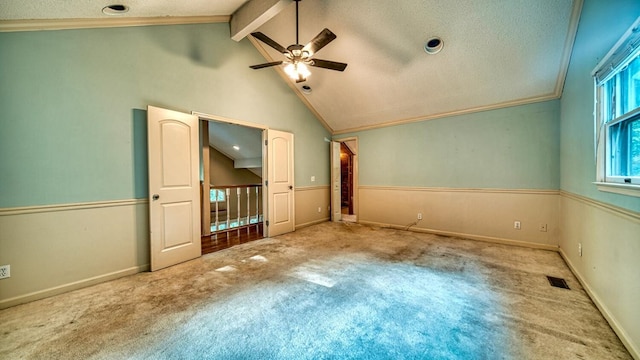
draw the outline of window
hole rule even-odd
[[[596,98],[596,107],[595,111],[596,131],[597,182],[600,190],[618,192],[639,196],[635,191],[640,189],[640,16],[599,64],[593,72]]]
[[[224,190],[210,189],[210,202],[224,202],[226,201],[225,192]]]

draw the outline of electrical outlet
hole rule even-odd
[[[321,211],[321,207],[318,207],[318,211],[317,209],[318,213],[321,213],[322,209]]]
[[[418,213],[417,215],[417,219],[420,220],[424,219],[423,218],[423,217],[422,213]]]
[[[514,229],[519,230],[521,229],[521,222],[519,221],[514,221]]]
[[[542,232],[547,232],[547,224],[543,224],[541,223],[539,227],[539,231]]]
[[[7,278],[11,277],[10,276],[10,265],[3,265],[1,266],[0,267],[0,279]]]
[[[580,242],[578,245],[578,253],[581,258],[582,256],[582,245]]]

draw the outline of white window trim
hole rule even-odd
[[[594,183],[599,191],[619,194],[637,197],[640,197],[640,185],[627,184],[610,182],[594,182]]]
[[[595,119],[594,124],[595,137],[596,179],[594,183],[599,191],[608,192],[637,197],[640,197],[640,185],[636,184],[630,184],[623,182],[626,177],[614,176],[607,176],[607,149],[608,127],[604,120],[603,109],[598,105],[601,98],[601,88],[598,84],[596,75],[606,67],[620,60],[619,55],[630,42],[631,36],[636,36],[637,30],[640,26],[640,18],[639,16],[620,39],[594,69],[591,74],[594,78],[594,115]],[[627,118],[638,113],[639,109],[632,111]],[[632,177],[634,180],[638,177]]]

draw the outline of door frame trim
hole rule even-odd
[[[356,222],[359,222],[360,217],[359,202],[359,163],[358,159],[359,155],[359,140],[357,136],[351,136],[349,137],[342,137],[332,138],[331,141],[339,142],[342,143],[350,141],[355,141],[355,149],[351,149],[355,152],[353,156],[353,194],[353,205],[354,211],[356,218]]]
[[[268,194],[265,187],[265,182],[268,177],[268,170],[266,164],[266,148],[264,145],[264,141],[266,137],[266,130],[270,129],[268,126],[260,124],[242,120],[195,111],[191,111],[191,114],[197,116],[200,121],[213,121],[220,122],[254,128],[262,130],[262,153],[263,165],[262,169],[263,201],[263,236],[268,237],[268,228],[265,223],[268,219]],[[295,202],[294,205],[293,211],[295,212]],[[202,138],[201,133],[198,137]]]
[[[192,111],[191,114],[197,116],[200,120],[213,121],[224,122],[232,124],[245,126],[247,127],[258,128],[264,130],[269,129],[269,127],[265,125],[250,122],[221,116],[204,113],[200,112]]]

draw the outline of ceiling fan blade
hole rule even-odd
[[[311,59],[311,63],[308,65],[322,68],[339,71],[344,71],[346,68],[348,64],[344,63],[337,62],[319,59]]]
[[[273,66],[279,65],[283,63],[283,61],[278,61],[276,62],[272,62],[255,65],[250,66],[250,68],[255,69],[260,69]]]
[[[301,77],[295,80],[297,81],[294,82],[298,83],[306,81],[308,79],[304,78]]]
[[[252,32],[251,35],[283,54],[289,53],[288,52],[288,50],[261,32]]]
[[[317,53],[319,50],[338,37],[332,32],[326,28],[320,32],[317,36],[304,46],[303,51],[309,52],[313,54]]]

